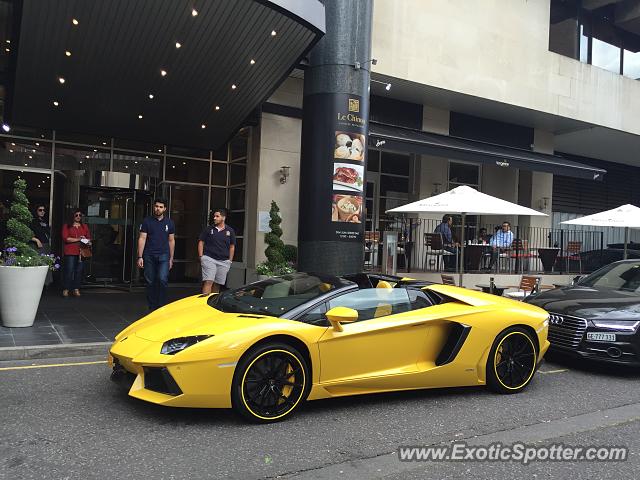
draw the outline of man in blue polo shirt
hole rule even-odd
[[[137,266],[144,269],[144,274],[149,311],[161,307],[167,303],[166,289],[168,282],[169,271],[173,265],[175,242],[175,224],[170,218],[165,217],[166,203],[164,199],[158,198],[154,200],[153,215],[145,218],[140,226],[140,233],[138,241],[138,255]]]
[[[226,284],[226,278],[232,262],[235,252],[236,238],[234,230],[225,224],[226,217],[227,213],[225,209],[218,209],[213,211],[213,222],[205,228],[199,236],[198,247],[198,254],[201,260],[202,278],[202,293],[206,294],[214,292],[219,292],[220,286]]]

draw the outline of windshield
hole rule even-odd
[[[208,301],[210,306],[227,313],[238,313],[274,316],[279,317],[294,308],[338,288],[354,284],[337,277],[297,273],[288,275],[280,276],[253,283],[237,289],[227,291],[219,295],[210,297]]]
[[[578,284],[580,286],[606,288],[618,290],[635,291],[640,291],[640,262],[627,262],[623,263],[614,263],[606,266],[600,269],[581,280]]]

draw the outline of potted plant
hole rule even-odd
[[[271,201],[269,226],[271,231],[265,234],[265,241],[268,246],[265,250],[267,260],[256,265],[256,273],[260,280],[276,275],[281,275],[295,272],[295,259],[297,256],[297,248],[292,245],[285,245],[281,238],[283,232],[280,226],[282,220],[279,213],[279,208],[275,201]]]
[[[25,193],[26,189],[26,181],[18,178],[14,183],[13,201],[10,210],[10,217],[7,223],[7,236],[4,240],[5,248],[0,257],[0,316],[5,327],[29,327],[33,325],[48,269],[57,269],[59,265],[53,255],[40,254],[30,246],[29,242],[33,236],[30,226],[32,219],[32,215],[28,207],[29,203]]]

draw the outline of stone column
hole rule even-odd
[[[373,0],[333,0],[325,3],[327,32],[310,53],[310,65],[305,72],[301,157],[298,243],[299,251],[299,270],[339,275],[362,270],[364,250],[364,193],[366,169]]]

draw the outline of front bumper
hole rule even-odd
[[[133,336],[125,342],[115,342],[109,352],[109,363],[113,369],[111,379],[129,388],[128,394],[135,398],[164,406],[206,408],[231,408],[231,386],[237,358],[237,351],[213,352],[204,352],[194,355],[187,350],[171,356],[160,354],[161,343],[149,341]]]

